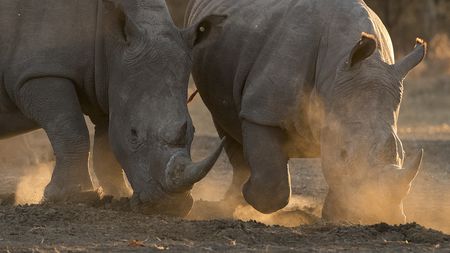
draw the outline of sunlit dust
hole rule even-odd
[[[51,177],[51,173],[53,169],[53,163],[42,163],[37,165],[30,168],[29,170],[19,181],[16,188],[16,204],[20,205],[25,204],[37,204],[41,201],[43,194],[45,186],[49,183]]]
[[[318,221],[319,219],[320,212],[318,212],[317,202],[311,198],[305,198],[298,196],[290,200],[289,206],[279,211],[272,214],[263,214],[248,205],[241,205],[237,207],[233,215],[235,219],[246,221],[250,221],[252,220],[263,223],[267,225],[278,225],[288,227],[296,227],[301,225],[310,224]]]

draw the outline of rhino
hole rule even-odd
[[[55,154],[56,162],[51,180],[45,189],[43,200],[52,202],[70,200],[82,192],[92,190],[93,186],[88,170],[90,139],[84,116],[88,116],[95,125],[93,156],[94,171],[104,194],[118,196],[126,195],[128,190],[123,177],[123,169],[133,189],[132,205],[143,207],[144,211],[183,215],[190,210],[192,203],[190,187],[210,170],[221,151],[221,144],[203,161],[195,163],[190,159],[190,147],[193,137],[194,129],[186,104],[188,82],[192,63],[191,58],[192,48],[203,43],[207,38],[215,36],[224,17],[211,15],[199,22],[208,27],[199,31],[196,26],[182,30],[177,29],[171,19],[164,0],[124,0],[118,1],[96,0],[81,1],[39,0],[15,0],[0,2],[0,41],[1,51],[0,112],[0,138],[6,138],[42,128],[48,136]]]
[[[323,217],[329,220],[368,223],[378,222],[399,223],[406,222],[402,201],[409,191],[412,183],[420,168],[423,155],[422,150],[405,159],[402,143],[397,133],[397,124],[404,86],[403,81],[409,71],[423,60],[426,52],[426,42],[418,39],[414,50],[396,63],[391,39],[384,25],[373,11],[361,0],[235,0],[191,0],[188,6],[185,21],[187,25],[195,24],[208,15],[227,15],[220,35],[212,41],[194,48],[193,77],[202,99],[211,113],[218,133],[221,137],[226,137],[225,150],[234,169],[232,183],[224,198],[229,208],[245,201],[261,213],[272,213],[286,206],[292,196],[288,162],[289,158],[320,158],[324,176],[329,187],[322,213]]]

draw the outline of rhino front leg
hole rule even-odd
[[[244,186],[243,193],[247,202],[257,210],[263,213],[272,213],[285,207],[288,203],[291,195],[290,177],[287,164],[288,158],[283,146],[286,137],[284,132],[278,128],[259,125],[244,120],[242,124],[243,144],[245,157],[248,162],[251,169],[251,176]]]
[[[108,119],[106,118],[105,120],[95,121],[96,126],[95,127],[94,148],[93,153],[93,161],[94,171],[104,194],[116,197],[127,197],[131,195],[130,189],[125,184],[123,171],[121,166],[115,157],[110,147],[108,133]]]
[[[47,186],[44,193],[44,200],[53,201],[62,201],[72,197],[76,197],[76,194],[86,190],[92,190],[92,183],[88,171],[89,139],[89,135],[80,105],[78,100],[76,91],[73,83],[67,79],[49,77],[29,80],[18,91],[17,97],[18,106],[26,116],[32,119],[36,122],[46,131],[54,151],[56,159],[56,163],[50,183]]]

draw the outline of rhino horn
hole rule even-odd
[[[194,184],[198,182],[205,177],[212,168],[215,163],[220,155],[224,145],[225,138],[223,138],[218,146],[210,156],[199,162],[194,163],[186,154],[182,153],[174,154],[167,164],[165,174],[165,185],[166,189],[170,192],[182,192],[190,189]]]
[[[406,184],[409,184],[414,180],[418,173],[421,167],[424,152],[422,148],[415,156],[414,159],[410,160],[405,164],[404,169],[400,170],[400,180]]]
[[[417,38],[414,50],[397,63],[396,62],[395,67],[400,75],[402,79],[406,77],[407,74],[425,58],[427,51],[427,44],[423,39]]]

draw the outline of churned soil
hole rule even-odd
[[[26,142],[19,138],[0,142],[0,252],[29,252],[33,251],[54,252],[155,252],[159,251],[192,252],[226,251],[235,252],[285,252],[289,251],[304,252],[450,252],[450,169],[450,79],[446,77],[430,79],[413,80],[408,84],[401,115],[399,132],[407,154],[424,147],[425,153],[423,168],[413,185],[411,192],[405,201],[405,209],[409,224],[398,226],[380,224],[365,226],[350,224],[329,224],[319,218],[327,186],[320,170],[320,161],[316,159],[294,159],[290,161],[293,195],[290,205],[285,209],[273,215],[263,215],[248,206],[242,206],[235,210],[231,219],[215,204],[221,199],[231,180],[231,166],[223,154],[208,176],[193,188],[193,196],[197,200],[190,215],[185,219],[161,216],[147,216],[131,210],[126,199],[114,200],[106,198],[101,201],[87,197],[83,204],[70,204],[61,205],[51,204],[18,206],[14,203],[35,202],[48,180],[52,163],[52,153],[43,131],[26,136]],[[197,97],[189,106],[198,133],[192,149],[194,161],[204,157],[218,142],[209,116]]]
[[[347,224],[328,224],[320,219],[321,205],[326,192],[326,185],[320,172],[320,164],[317,160],[291,161],[294,197],[289,207],[278,213],[268,216],[259,214],[250,207],[242,207],[235,211],[233,219],[224,219],[220,212],[213,211],[214,201],[219,200],[231,177],[231,169],[224,156],[205,181],[195,187],[193,192],[197,200],[192,212],[186,219],[161,216],[147,216],[130,210],[127,199],[114,200],[106,198],[101,201],[86,196],[85,204],[70,204],[61,205],[51,204],[14,206],[15,195],[6,193],[0,196],[0,252],[58,251],[85,252],[165,251],[202,252],[214,251],[251,252],[269,251],[326,252],[354,251],[359,252],[450,252],[450,236],[414,223],[398,226],[391,226],[384,224],[366,226]],[[449,219],[445,201],[441,201],[445,193],[436,192],[443,189],[432,175],[436,175],[441,180],[445,179],[436,166],[429,168],[416,180],[423,185],[413,188],[411,195],[405,205],[408,212],[423,224],[442,230],[448,229]],[[206,147],[196,151],[195,156],[200,157],[218,142],[215,137],[199,137],[193,147]],[[431,142],[430,148],[435,147],[433,159],[443,159],[444,153],[438,143]],[[406,141],[407,146],[414,150],[416,141]],[[450,144],[442,144],[449,150]],[[7,179],[13,181],[11,175]],[[431,180],[433,184],[425,183]]]
[[[246,222],[233,220],[192,221],[176,218],[156,216],[147,216],[135,213],[88,206],[80,205],[52,205],[4,206],[0,207],[0,251],[72,251],[76,252],[93,251],[121,252],[128,251],[187,251],[196,252],[219,251],[233,251],[237,252],[250,251],[288,251],[293,250],[301,252],[344,251],[373,252],[420,252],[440,250],[445,251],[450,250],[450,236],[421,226],[415,223],[399,226],[392,226],[381,224],[369,226],[328,224],[319,222],[314,224],[291,228],[279,226],[269,226],[253,221]]]

